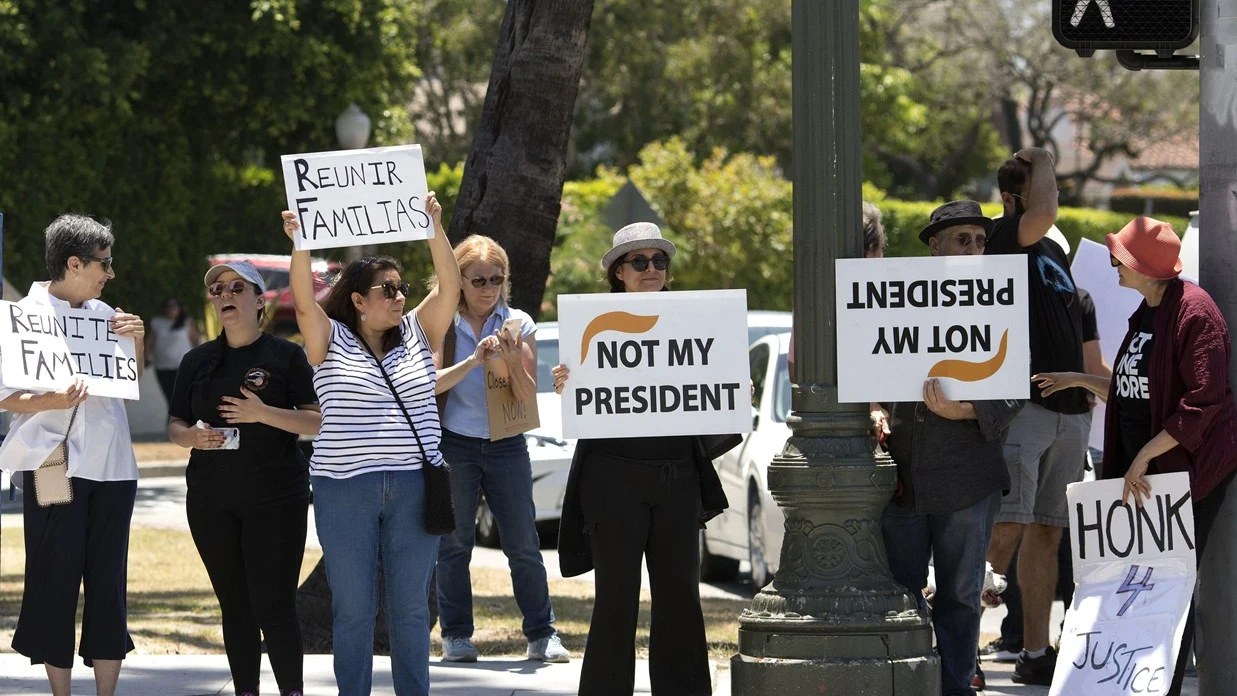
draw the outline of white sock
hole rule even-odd
[[[1037,651],[1028,651],[1024,649],[1022,652],[1023,656],[1028,659],[1034,659],[1042,657],[1046,655],[1047,647],[1046,647]]]

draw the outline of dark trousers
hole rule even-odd
[[[178,370],[156,370],[157,381],[166,400],[170,405],[173,395],[176,377]]]
[[[64,670],[72,668],[79,588],[84,587],[83,619],[79,653],[89,668],[95,660],[121,660],[135,647],[128,633],[126,616],[127,558],[130,525],[136,494],[136,481],[94,481],[72,477],[73,502],[44,508],[37,505],[32,472],[25,472],[22,483],[26,562],[22,604],[12,644],[13,650],[31,659],[32,665],[45,663]]]
[[[590,540],[595,570],[595,599],[579,687],[579,696],[630,696],[634,689],[635,655],[634,644],[639,612],[642,556],[648,565],[652,603],[649,645],[652,694],[660,696],[709,696],[712,691],[704,623],[699,594],[699,530],[700,488],[694,462],[644,462],[601,455],[590,457],[581,473],[580,494],[581,509]]]
[[[254,510],[234,511],[217,509],[194,502],[191,495],[186,506],[190,530],[220,604],[225,647],[236,692],[258,691],[262,639],[264,635],[271,667],[282,693],[303,689],[303,656],[300,629],[296,613],[295,598],[306,540],[308,501],[302,501]]]

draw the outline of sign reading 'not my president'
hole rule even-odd
[[[565,438],[633,437],[749,433],[752,425],[746,320],[746,292],[742,290],[701,291],[564,295],[558,297],[560,359],[571,371],[561,402]]]
[[[849,403],[922,401],[924,380],[938,378],[947,398],[958,400],[1029,398],[1030,376],[1026,258],[1021,255],[997,255],[883,259],[841,259],[836,262],[836,294],[839,401]]]

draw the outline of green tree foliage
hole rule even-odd
[[[416,16],[411,4],[394,0],[252,0],[248,2],[45,0],[0,0],[0,209],[5,215],[5,272],[20,287],[44,276],[42,229],[58,214],[74,210],[113,220],[116,237],[117,280],[106,288],[104,300],[149,315],[167,294],[197,297],[206,254],[223,251],[286,252],[288,244],[278,226],[278,212],[285,206],[278,164],[280,154],[337,149],[333,120],[351,102],[356,102],[374,119],[373,143],[397,143],[411,136],[406,102],[417,72],[411,60]]]

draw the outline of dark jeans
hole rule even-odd
[[[304,500],[255,510],[234,511],[218,509],[194,502],[191,492],[185,509],[190,529],[220,605],[225,646],[236,693],[258,692],[262,640],[265,636],[267,653],[279,688],[283,693],[303,689],[303,653],[295,600],[306,540],[308,502]]]
[[[171,403],[174,390],[175,382],[178,370],[156,370],[157,380],[167,403]]]
[[[475,542],[475,517],[480,491],[484,492],[489,507],[497,521],[502,549],[508,560],[514,596],[523,615],[523,632],[530,642],[554,635],[554,619],[535,521],[530,460],[524,435],[519,435],[494,442],[460,435],[444,430],[440,449],[451,468],[451,489],[456,519],[456,532],[442,537],[438,552],[437,587],[441,632],[444,637],[471,637],[474,631],[473,604],[469,566]]]
[[[931,616],[941,661],[941,693],[945,696],[973,696],[975,692],[971,685],[976,668],[981,612],[980,601],[986,569],[985,557],[994,522],[1001,505],[1001,492],[997,491],[969,508],[952,513],[936,514],[918,514],[893,502],[886,506],[882,522],[882,531],[893,575],[918,601],[922,612],[929,613],[922,591],[927,583],[928,559],[932,559],[936,581],[936,591],[931,610]]]
[[[22,485],[26,561],[22,603],[12,646],[15,651],[31,659],[32,665],[45,663],[63,669],[72,668],[79,589],[84,586],[83,618],[79,654],[89,668],[95,659],[120,661],[135,647],[127,630],[127,557],[130,525],[136,494],[137,481],[95,481],[72,477],[73,502],[44,508],[37,505],[32,472],[25,472]]]
[[[655,696],[709,696],[712,692],[703,615],[699,595],[699,534],[700,488],[694,462],[647,462],[596,454],[585,462],[579,485],[581,509],[590,542],[595,569],[595,600],[582,667],[579,696],[630,696],[634,689],[635,657],[634,646],[640,603],[642,557],[648,565],[652,606],[649,644],[651,688]]]
[[[1018,555],[1016,550],[1006,571],[1007,588],[1002,595],[1003,601],[1008,613],[1001,623],[1001,639],[1005,644],[1021,646],[1023,642],[1023,615],[1020,590],[1017,580],[1017,563]],[[1069,530],[1065,529],[1058,550],[1058,570],[1057,592],[1064,604],[1067,611],[1072,603],[1075,587],[1072,575],[1072,551]]]

